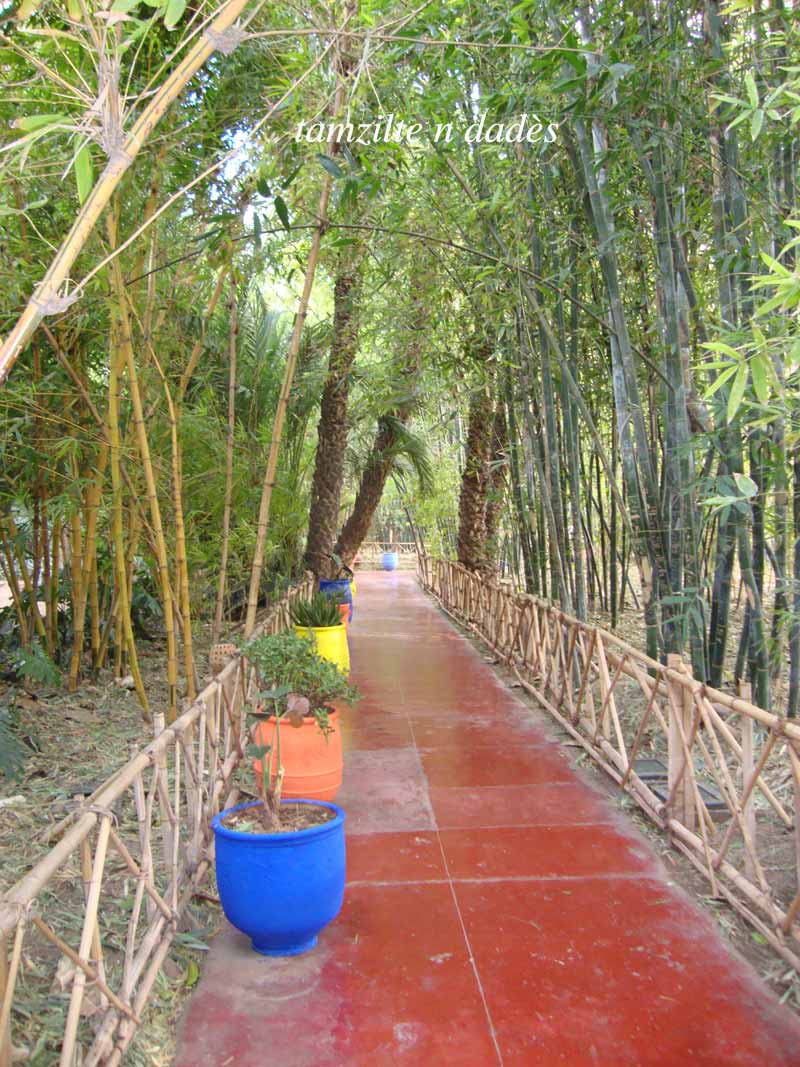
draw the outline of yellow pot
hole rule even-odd
[[[309,628],[294,625],[293,629],[296,634],[302,637],[311,636],[315,644],[317,652],[321,657],[334,663],[345,675],[349,677],[350,667],[350,661],[346,627],[342,625],[329,627]]]

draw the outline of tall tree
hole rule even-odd
[[[359,255],[349,250],[341,253],[334,286],[334,306],[333,327],[328,369],[322,396],[311,498],[305,564],[318,577],[330,577],[332,563],[330,558],[336,538],[339,521],[340,501],[345,469],[345,456],[348,434],[348,402],[351,372],[358,350],[358,321],[362,279]]]

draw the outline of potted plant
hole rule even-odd
[[[340,604],[345,603],[349,605],[348,623],[352,621],[353,613],[353,573],[350,567],[344,564],[340,556],[332,553],[329,557],[332,561],[335,575],[332,579],[319,579],[319,591],[335,600]]]
[[[316,943],[319,932],[335,918],[342,905],[345,881],[344,811],[333,803],[307,798],[292,800],[282,797],[286,776],[284,761],[285,739],[311,717],[317,727],[325,720],[330,723],[331,712],[318,705],[333,668],[318,659],[313,684],[306,682],[312,696],[293,690],[293,683],[301,674],[299,650],[291,642],[307,643],[290,635],[273,635],[253,641],[247,651],[262,677],[270,678],[279,667],[291,681],[259,692],[260,710],[254,713],[259,725],[272,721],[271,741],[248,745],[248,755],[263,762],[259,799],[218,814],[211,823],[215,836],[217,886],[224,913],[235,927],[249,936],[256,952],[272,956],[291,956],[310,950]],[[347,685],[338,673],[334,688]]]
[[[345,675],[349,675],[350,663],[346,629],[342,621],[338,605],[325,594],[318,593],[310,599],[296,601],[290,608],[290,616],[295,634],[312,639],[320,656],[336,664]]]
[[[252,641],[246,648],[248,657],[272,692],[288,687],[284,696],[271,698],[267,708],[259,706],[250,714],[253,720],[252,739],[256,745],[272,745],[281,721],[288,716],[289,727],[282,731],[282,761],[285,773],[282,785],[283,796],[288,799],[301,798],[329,801],[334,799],[341,785],[343,764],[340,721],[336,701],[352,704],[359,698],[359,693],[335,665],[318,654],[311,640],[290,632],[263,636]],[[264,764],[256,757],[253,766],[260,790]],[[304,699],[302,705],[295,699],[298,694]],[[274,765],[271,774],[276,775],[278,769]],[[292,694],[293,708],[288,706]],[[302,715],[296,711],[302,706]]]

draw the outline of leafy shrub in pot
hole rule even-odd
[[[249,647],[248,655],[274,693],[279,688],[289,690],[282,697],[270,699],[269,710],[256,709],[252,716],[261,720],[252,733],[256,744],[271,744],[279,720],[293,727],[282,731],[283,748],[282,753],[285,768],[284,795],[291,798],[333,800],[341,786],[343,766],[340,724],[334,700],[351,704],[358,699],[358,693],[333,663],[320,657],[309,639],[290,633],[260,639]],[[256,758],[253,767],[260,782],[262,762]]]
[[[352,701],[359,696],[340,671],[317,655],[309,641],[290,633],[260,637],[248,645],[245,652],[268,687],[258,692],[256,709],[250,714],[256,721],[248,754],[263,763],[259,800],[219,814],[213,821],[216,846],[217,883],[224,912],[231,923],[250,937],[255,950],[266,955],[292,955],[309,950],[316,943],[318,932],[338,914],[343,898],[345,878],[344,812],[334,804],[306,798],[281,802],[286,773],[283,739],[310,724],[326,746],[336,730],[336,712],[330,702],[336,699]],[[259,732],[268,726],[273,730],[268,741],[259,741]]]

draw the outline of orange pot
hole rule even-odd
[[[341,619],[346,628],[349,626],[350,604],[346,603],[338,605],[338,606]]]
[[[281,757],[285,773],[281,797],[287,799],[306,799],[332,801],[341,787],[343,770],[342,743],[338,710],[329,715],[330,732],[324,735],[314,718],[305,719],[299,728],[293,726],[286,720],[282,721],[280,731]],[[275,718],[258,722],[253,735],[254,743],[260,745],[273,744],[275,728]],[[253,765],[260,793],[262,779],[262,760],[254,760]]]

